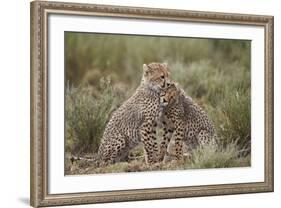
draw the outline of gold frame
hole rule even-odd
[[[35,207],[59,205],[70,205],[92,203],[98,203],[128,201],[160,199],[188,197],[247,193],[268,192],[273,192],[273,101],[273,17],[256,15],[207,12],[144,8],[84,4],[53,2],[35,1],[31,3],[31,148],[31,205]],[[47,152],[48,124],[47,118],[48,112],[48,93],[47,46],[48,38],[47,34],[48,14],[62,14],[100,16],[120,17],[129,18],[142,18],[154,20],[186,21],[190,22],[215,23],[246,25],[255,25],[265,27],[265,95],[265,162],[265,178],[264,182],[234,184],[212,185],[148,189],[136,190],[112,191],[65,194],[48,194]]]

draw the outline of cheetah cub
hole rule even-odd
[[[176,156],[179,160],[183,156],[182,149],[182,142],[185,142],[189,152],[193,149],[199,146],[203,146],[207,144],[216,145],[213,147],[217,147],[217,140],[214,127],[211,121],[206,114],[190,97],[186,96],[184,91],[175,83],[171,83],[169,87],[165,90],[160,93],[160,101],[161,109],[159,115],[159,120],[162,124],[164,131],[163,138],[160,145],[160,153],[159,158],[162,162],[167,151],[167,147],[170,142],[172,136],[175,134],[175,146]]]
[[[140,86],[137,88],[136,92],[115,111],[106,126],[99,148],[98,153],[101,161],[99,166],[104,166],[124,160],[128,155],[128,151],[133,148],[141,142],[144,144],[146,163],[153,163],[158,162],[158,144],[156,140],[156,118],[159,113],[160,105],[159,96],[160,98],[160,91],[166,88],[166,86],[170,84],[169,77],[169,72],[166,64],[156,63],[147,64],[143,64],[143,75]]]

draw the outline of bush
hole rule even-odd
[[[237,144],[240,150],[245,150],[247,154],[250,153],[251,131],[251,118],[250,95],[250,91],[248,90],[244,92],[240,90],[237,91],[226,97],[225,102],[222,106],[223,111],[222,111],[225,117],[223,123],[221,123],[219,130],[221,135],[225,138],[224,145],[232,142],[237,140]]]
[[[97,151],[102,134],[111,112],[113,111],[114,107],[118,105],[120,101],[120,97],[116,97],[117,92],[114,91],[110,83],[110,79],[100,79],[100,94],[94,96],[92,88],[88,85],[76,87],[71,86],[67,85],[66,90],[66,108],[65,112],[66,120],[66,151],[70,152],[73,154],[78,154],[90,152]]]

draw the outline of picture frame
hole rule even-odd
[[[46,1],[32,1],[31,6],[31,120],[31,169],[30,202],[33,207],[68,205],[77,205],[81,204],[115,202],[190,197],[236,194],[268,192],[272,192],[274,188],[273,153],[273,79],[273,16],[242,14],[236,14],[212,12],[194,11],[118,6],[71,3],[52,2]],[[53,161],[49,153],[51,145],[49,141],[50,137],[53,133],[51,132],[49,116],[50,106],[50,95],[52,84],[50,81],[51,73],[57,73],[51,70],[49,60],[50,53],[49,48],[51,23],[50,22],[50,15],[65,16],[71,16],[75,18],[88,17],[116,18],[127,19],[134,21],[144,20],[147,21],[159,21],[163,24],[168,22],[186,24],[184,23],[205,24],[211,27],[214,25],[225,25],[229,27],[243,26],[248,27],[257,27],[263,30],[264,39],[262,40],[264,59],[264,69],[263,73],[264,77],[264,96],[263,94],[264,103],[262,111],[264,113],[262,117],[264,126],[263,142],[264,146],[263,181],[255,182],[228,183],[205,185],[177,186],[166,187],[95,191],[77,191],[69,193],[50,193],[50,170],[49,166]]]

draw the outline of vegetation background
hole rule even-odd
[[[247,40],[231,40],[172,37],[165,37],[80,33],[66,32],[65,37],[65,94],[66,98],[65,109],[66,120],[65,139],[65,174],[74,174],[141,171],[145,170],[203,168],[238,167],[250,165],[251,139],[250,105],[251,81],[250,75],[251,61],[251,42]],[[148,167],[144,164],[142,147],[134,149],[131,154],[132,160],[102,169],[96,168],[95,161],[96,153],[106,124],[110,117],[111,113],[121,105],[123,101],[130,97],[138,86],[142,75],[142,64],[151,62],[167,62],[171,71],[172,79],[178,82],[189,96],[193,98],[208,114],[214,124],[219,137],[220,147],[219,151],[209,148],[194,150],[192,159],[180,164],[169,162],[163,165],[155,167]],[[172,152],[172,142],[170,148]]]

